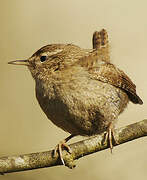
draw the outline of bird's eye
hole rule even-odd
[[[42,62],[46,61],[47,57],[48,56],[41,56],[40,59],[41,63]]]

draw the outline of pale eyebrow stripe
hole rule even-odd
[[[47,53],[42,53],[42,56],[46,55],[51,56],[63,51],[63,49],[56,49],[56,50],[49,52],[46,54]]]

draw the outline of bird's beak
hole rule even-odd
[[[22,65],[29,66],[29,61],[27,60],[15,60],[17,61],[12,61],[8,62],[8,64],[17,65]]]

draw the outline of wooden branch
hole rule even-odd
[[[48,167],[60,165],[62,165],[60,160],[57,154],[57,157],[53,157],[52,154],[52,149],[51,151],[41,152],[28,154],[13,156],[4,157],[0,158],[0,173],[2,174],[6,173],[22,171]],[[75,160],[90,154],[109,148],[109,146],[107,142],[104,143],[105,136],[106,132],[101,134],[79,142],[70,145],[72,152],[70,155],[67,151],[63,150],[63,156],[65,163],[67,167],[71,168],[75,167]],[[118,129],[114,130],[115,139],[118,144],[114,144],[114,146],[130,141],[131,141],[144,136],[147,136],[147,119],[144,120]]]

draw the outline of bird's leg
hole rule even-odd
[[[112,154],[113,145],[112,141],[112,137],[114,137],[113,128],[112,124],[111,122],[108,128],[108,140],[110,147],[111,152]]]
[[[115,138],[114,133],[114,127],[112,123],[110,123],[108,127],[105,139],[105,143],[107,141],[109,144],[111,152],[112,154],[113,144],[113,140],[117,145],[118,143]]]
[[[59,142],[59,145],[58,143],[54,150],[53,155],[55,157],[57,153],[57,151],[58,151],[60,159],[61,159],[63,165],[65,165],[64,160],[62,154],[62,149],[65,148],[66,148],[69,153],[71,153],[71,148],[65,143],[75,136],[76,135],[71,135],[69,136],[62,141]]]

